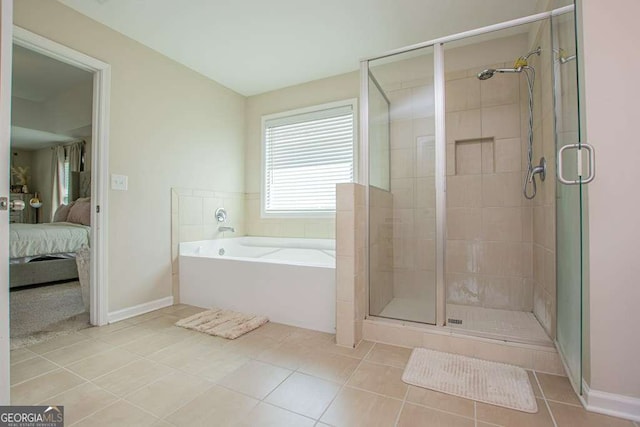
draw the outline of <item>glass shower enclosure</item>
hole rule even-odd
[[[566,185],[556,178],[558,151],[566,145],[579,148],[575,30],[573,6],[421,44],[361,62],[363,159],[368,187],[369,316],[443,327],[460,333],[515,342],[547,346],[558,345],[576,385],[581,383],[582,273],[582,184]],[[575,174],[575,150],[567,150],[560,168],[565,175]]]

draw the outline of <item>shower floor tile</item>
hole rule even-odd
[[[453,329],[460,330],[491,338],[498,338],[544,345],[552,345],[553,343],[533,314],[529,312],[495,309],[451,304],[447,304],[447,326]],[[449,319],[461,320],[462,324],[453,324]]]
[[[434,324],[436,320],[435,315],[435,304],[433,299],[423,298],[425,299],[411,298],[399,298],[395,297],[388,303],[378,316],[388,318],[404,320],[423,323]]]

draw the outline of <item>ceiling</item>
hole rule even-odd
[[[38,53],[14,44],[13,49],[12,74],[12,97],[25,99],[34,103],[30,110],[14,109],[11,121],[29,125],[34,128],[11,125],[11,147],[27,150],[35,150],[75,140],[91,135],[91,125],[84,126],[59,133],[50,132],[41,120],[37,120],[37,113],[45,102],[52,99],[57,95],[67,91],[82,83],[91,82],[93,78],[93,74]]]
[[[83,82],[90,81],[94,78],[92,73],[82,70],[14,44],[13,48],[12,81],[12,96],[35,102],[42,102]]]
[[[58,0],[66,5],[244,95],[249,96],[358,69],[360,59],[404,46],[532,14],[537,11],[538,0],[295,0],[187,0]]]
[[[70,136],[62,135],[44,131],[15,126],[11,126],[11,147],[28,150],[36,150],[52,146],[62,143],[74,141],[78,139]]]

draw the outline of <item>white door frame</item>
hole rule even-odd
[[[68,64],[80,69],[93,73],[92,152],[92,166],[91,201],[92,205],[91,222],[91,233],[90,312],[90,322],[94,325],[105,325],[108,321],[108,262],[108,236],[107,232],[108,220],[108,152],[109,140],[108,135],[110,83],[110,65],[41,36],[14,25],[13,30],[13,42],[17,45]]]
[[[11,78],[12,32],[13,4],[12,0],[0,0],[0,120],[0,170],[7,171],[9,167],[10,142],[11,94]],[[2,288],[0,292],[0,405],[10,405],[10,365],[9,361],[10,351],[9,316],[9,244],[8,240],[9,234],[9,220],[8,211],[0,211],[0,271],[0,284]],[[0,173],[0,196],[9,197],[9,173]]]

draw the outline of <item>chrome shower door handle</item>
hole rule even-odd
[[[595,153],[592,145],[585,143],[578,143],[574,144],[569,144],[562,147],[558,150],[557,172],[558,180],[564,184],[569,185],[586,184],[591,182],[595,177]],[[578,179],[572,180],[565,178],[564,174],[563,159],[563,153],[569,149],[577,149],[576,166]],[[586,150],[588,157],[588,175],[583,178],[582,149]]]

